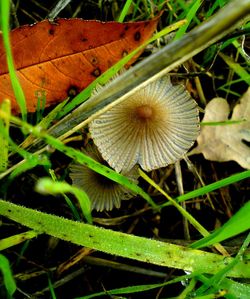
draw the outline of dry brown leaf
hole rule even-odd
[[[201,132],[197,139],[198,146],[191,151],[189,155],[202,153],[207,160],[222,162],[233,160],[240,164],[244,168],[250,169],[250,147],[245,143],[250,141],[250,87],[247,92],[242,97],[239,104],[237,104],[234,108],[232,116],[230,120],[236,121],[241,120],[246,120],[237,124],[233,124],[210,126],[202,126]],[[226,100],[222,98],[215,98],[209,102],[205,110],[205,115],[202,122],[214,122],[229,121],[228,117],[230,112],[230,107]]]
[[[102,22],[94,20],[70,19],[58,19],[52,22],[47,19],[33,25],[25,25],[15,29],[10,32],[10,37],[12,45],[12,51],[17,75],[26,97],[28,112],[36,112],[38,96],[46,98],[46,106],[57,103],[81,91],[106,70],[122,58],[151,37],[156,27],[160,17],[160,13],[157,17],[148,21],[131,22],[127,23],[109,22]],[[0,31],[0,104],[4,98],[10,99],[13,113],[19,113],[19,107],[16,101],[8,71],[6,60],[6,56]],[[140,52],[127,64],[130,65],[137,58]]]

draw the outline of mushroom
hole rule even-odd
[[[138,163],[145,171],[149,171],[166,166],[173,163],[182,158],[193,144],[199,133],[199,121],[197,103],[193,100],[182,85],[172,86],[169,76],[163,76],[125,99],[92,121],[89,125],[89,129],[93,140],[105,161],[118,172],[128,172]]]
[[[107,178],[83,165],[72,162],[70,166],[70,173],[69,175],[72,180],[72,184],[84,190],[88,195],[90,199],[92,204],[92,208],[98,211],[102,211],[106,210],[109,211],[113,209],[113,207],[120,208],[121,204],[121,200],[129,199],[133,196],[132,192],[121,185]],[[95,146],[87,145],[86,150],[84,150],[85,153],[97,161],[101,163],[105,163],[103,159]],[[136,166],[126,176],[133,182],[137,183],[137,179],[139,175]]]

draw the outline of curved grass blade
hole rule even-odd
[[[50,194],[55,195],[59,194],[70,193],[74,194],[78,201],[80,205],[82,212],[86,219],[88,223],[92,224],[91,208],[91,204],[90,200],[88,196],[84,191],[72,186],[65,182],[56,182],[49,178],[42,178],[40,179],[39,179],[36,185],[36,191],[43,194]]]
[[[15,293],[16,289],[16,284],[14,279],[12,273],[8,259],[4,256],[5,255],[0,254],[0,269],[3,275],[4,284],[6,288],[7,292],[10,297]]]
[[[196,190],[192,191],[180,196],[177,197],[173,200],[180,202],[204,195],[208,193],[228,185],[235,183],[239,181],[250,177],[250,170],[248,170],[237,174],[235,174],[224,179],[221,179],[220,181],[209,184]],[[172,204],[168,202],[161,205],[160,208],[171,205],[169,204]]]
[[[89,299],[105,295],[114,295],[131,294],[136,293],[143,292],[166,286],[172,284],[184,281],[193,277],[196,274],[192,274],[180,276],[179,277],[169,281],[162,283],[157,284],[139,285],[126,287],[109,290],[89,295],[81,297],[75,298],[76,299]]]
[[[240,210],[229,219],[225,224],[208,236],[202,239],[197,241],[190,245],[191,248],[199,248],[209,246],[211,245],[225,240],[241,233],[245,231],[250,229],[250,201],[240,208]]]
[[[16,75],[15,70],[14,64],[11,51],[11,47],[9,35],[9,17],[10,5],[10,1],[0,1],[0,26],[1,24],[3,43],[5,48],[8,68],[12,86],[16,99],[19,105],[23,120],[27,120],[27,113],[26,102],[25,98],[24,93]]]

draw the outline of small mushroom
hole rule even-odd
[[[70,173],[69,175],[72,180],[72,184],[84,190],[88,195],[92,203],[92,208],[98,211],[102,211],[106,210],[109,211],[113,209],[113,207],[120,208],[121,204],[121,200],[129,199],[133,196],[132,192],[121,185],[109,179],[81,164],[77,164],[73,162],[70,166]],[[103,164],[105,163],[103,159],[95,146],[88,145],[86,148],[85,153],[97,161]],[[137,179],[139,175],[137,170],[135,166],[126,176],[133,182],[137,183]]]
[[[197,105],[182,85],[174,86],[171,84],[169,76],[164,76],[131,95],[115,106],[92,121],[89,126],[90,133],[99,151],[108,164],[118,172],[127,172],[131,169],[138,163],[145,171],[149,171],[166,166],[173,163],[182,158],[193,144],[199,133],[199,121]]]

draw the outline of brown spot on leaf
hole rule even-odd
[[[126,34],[124,33],[126,32],[123,32],[120,34],[120,38],[124,38]]]
[[[92,56],[90,61],[92,65],[97,65],[99,62],[98,58],[96,56]]]
[[[128,52],[125,50],[123,50],[122,55],[122,57],[124,57],[128,55]]]
[[[99,68],[95,68],[97,69],[94,69],[91,73],[92,76],[97,77],[101,74],[101,70]]]
[[[141,34],[138,30],[137,32],[135,32],[134,36],[134,40],[137,41],[139,41],[141,38]]]
[[[76,96],[79,92],[78,87],[74,85],[72,85],[68,88],[67,93],[67,94],[69,97],[73,97]]]
[[[52,26],[48,31],[49,36],[50,35],[54,35],[55,31],[55,30]]]

